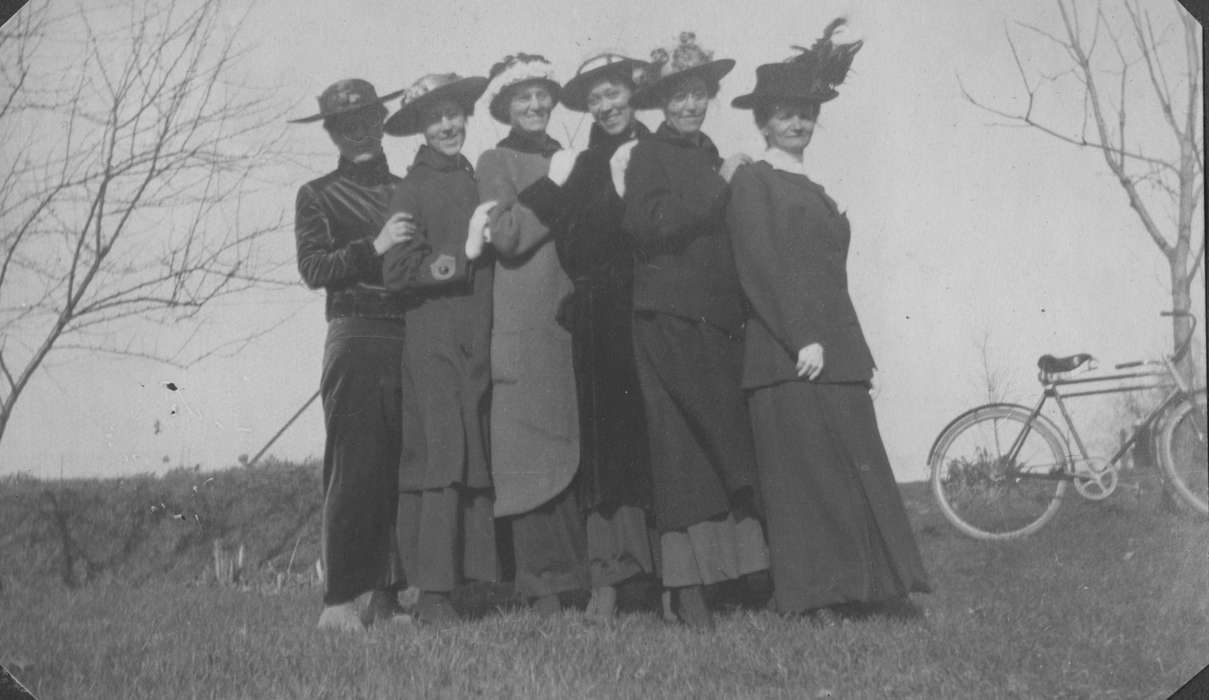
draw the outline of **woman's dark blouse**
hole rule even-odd
[[[390,173],[384,157],[362,163],[355,163],[341,158],[335,171],[302,186],[297,193],[295,227],[298,268],[305,283],[311,288],[326,288],[326,319],[352,316],[364,318],[403,319],[405,308],[403,295],[387,291],[383,286],[381,265],[372,243],[384,224],[392,189],[401,179]]]
[[[593,123],[588,148],[578,156],[572,172],[561,187],[544,176],[520,192],[517,198],[553,231],[559,260],[575,287],[561,308],[560,321],[571,331],[580,418],[581,462],[576,484],[579,506],[587,509],[626,505],[649,507],[651,489],[644,414],[633,353],[631,330],[634,252],[632,240],[623,231],[624,206],[613,185],[609,160],[618,147],[634,138],[647,138],[651,132],[636,120],[633,130],[613,137]]]
[[[743,387],[750,389],[798,379],[795,368],[798,350],[815,342],[824,348],[824,367],[818,382],[861,382],[871,379],[874,363],[849,294],[846,264],[850,238],[849,221],[821,186],[802,175],[776,169],[762,161],[739,167],[731,181],[731,194],[727,215],[739,275],[753,311],[746,330]]]
[[[706,134],[681,135],[664,123],[651,137],[640,141],[633,149],[626,172],[624,226],[637,243],[634,276],[634,307],[636,311],[654,311],[710,323],[730,333],[741,332],[745,314],[743,298],[735,268],[725,222],[725,207],[728,195],[727,183],[717,172],[721,161],[716,148]]]

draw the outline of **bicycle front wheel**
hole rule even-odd
[[[1067,485],[1064,479],[1066,459],[1065,444],[1059,433],[1040,417],[1030,423],[1030,412],[1024,407],[1007,404],[992,404],[975,409],[959,417],[945,429],[937,440],[930,459],[931,483],[934,495],[944,515],[962,532],[977,539],[1004,540],[1025,536],[1038,530],[1057,512]]]
[[[1209,515],[1209,471],[1206,436],[1206,390],[1202,390],[1192,399],[1186,400],[1174,408],[1164,422],[1159,441],[1159,459],[1160,465],[1171,489],[1187,507],[1202,515]]]

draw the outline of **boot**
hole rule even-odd
[[[322,612],[317,624],[318,629],[327,630],[333,630],[341,632],[359,632],[364,631],[365,627],[357,610],[356,600],[340,604],[326,606]]]
[[[418,622],[425,624],[440,626],[451,624],[458,621],[459,617],[450,600],[448,592],[422,591],[415,609],[415,614]]]
[[[367,608],[362,615],[362,623],[368,627],[380,622],[384,623],[391,622],[411,622],[411,617],[407,610],[400,604],[396,590],[382,590],[372,591]]]
[[[550,617],[560,614],[562,609],[560,600],[556,594],[541,596],[532,601],[531,606],[536,613],[541,617]]]
[[[713,630],[714,626],[713,617],[707,606],[702,585],[698,584],[690,586],[680,587],[676,589],[677,614],[681,620],[690,627],[705,630]]]

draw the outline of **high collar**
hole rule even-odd
[[[467,158],[460,152],[451,157],[440,152],[424,144],[417,151],[412,167],[423,165],[441,171],[464,170],[473,174],[473,168]]]
[[[391,180],[391,175],[385,155],[381,155],[366,161],[356,162],[340,157],[337,166],[337,171],[342,175],[362,185],[375,185],[387,183]]]
[[[589,148],[602,150],[611,154],[624,143],[636,138],[640,139],[648,137],[650,133],[649,129],[635,118],[632,122],[630,128],[618,135],[611,135],[602,128],[597,123],[593,122],[589,134]]]
[[[532,134],[514,129],[496,145],[521,152],[538,154],[547,157],[562,149],[561,144],[546,133]]]
[[[683,147],[701,149],[710,152],[713,156],[718,157],[719,153],[714,143],[703,131],[698,131],[691,134],[684,134],[673,128],[665,121],[659,126],[654,135],[657,138],[672,144],[678,145]]]
[[[790,173],[804,176],[809,179],[809,175],[806,171],[804,161],[797,160],[783,150],[773,147],[769,147],[762,155],[760,159],[767,163],[773,168]]]

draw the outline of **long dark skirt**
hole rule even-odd
[[[443,488],[400,492],[397,528],[399,546],[408,585],[427,591],[450,591],[465,580],[494,581],[499,577],[492,501],[489,489],[469,489],[457,486]]]
[[[583,510],[609,512],[620,506],[633,506],[650,510],[651,479],[643,401],[639,385],[632,338],[632,310],[629,299],[631,281],[626,273],[633,267],[628,261],[613,277],[596,272],[597,277],[576,280],[576,289],[560,309],[560,320],[571,332],[580,429],[580,461],[575,483],[578,503]]]
[[[329,321],[321,384],[326,431],[323,477],[322,556],[325,572],[324,605],[343,604],[370,590],[390,588],[402,582],[403,574],[395,536],[399,453],[401,445],[401,399],[400,366],[404,324],[399,321],[339,318]]]
[[[750,407],[772,564],[776,608],[781,612],[798,612],[845,602],[874,602],[892,599],[910,592],[927,592],[931,588],[882,442],[868,388],[862,384],[818,384],[804,381],[783,383],[754,390],[750,395]]]
[[[583,520],[572,489],[568,488],[549,501],[530,511],[503,519],[511,529],[513,550],[515,557],[515,584],[518,591],[529,599],[587,588],[589,584],[586,559],[586,538]]]
[[[636,313],[633,324],[635,355],[648,424],[655,523],[661,533],[678,530],[730,512],[734,497],[755,490],[755,458],[745,401],[740,386],[742,341],[709,324],[660,313]]]

